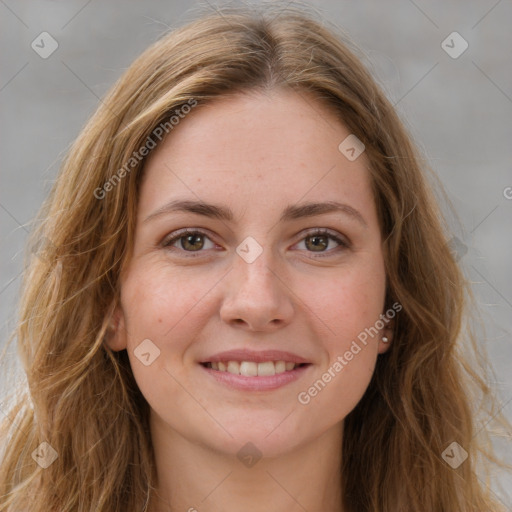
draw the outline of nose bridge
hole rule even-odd
[[[237,279],[240,279],[239,285],[241,289],[254,293],[263,292],[276,292],[279,285],[280,280],[276,275],[276,259],[271,249],[260,245],[256,246],[249,241],[241,243],[237,250],[237,257],[234,263],[234,269]]]
[[[246,246],[243,242],[238,248],[232,270],[228,278],[229,283],[221,310],[221,315],[224,321],[238,324],[242,321],[254,330],[264,330],[269,327],[288,322],[293,314],[293,307],[283,279],[279,274],[277,259],[273,251],[258,244],[258,248],[253,242],[248,241]]]

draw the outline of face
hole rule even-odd
[[[114,350],[127,349],[136,382],[150,405],[152,421],[172,436],[234,455],[249,440],[269,457],[284,453],[342,426],[343,419],[355,407],[368,386],[379,353],[387,350],[380,337],[390,335],[378,321],[384,309],[386,279],[379,226],[365,154],[350,162],[337,147],[351,133],[325,107],[306,94],[280,90],[266,95],[253,94],[224,98],[190,112],[150,156],[141,187],[133,255],[121,282],[121,301],[116,313],[117,331],[109,343]],[[337,209],[325,208],[327,203],[342,205]],[[324,206],[302,208],[314,202]],[[216,207],[192,206],[197,202]]]

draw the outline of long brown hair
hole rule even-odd
[[[384,243],[388,287],[386,307],[397,301],[404,307],[396,319],[391,350],[380,356],[371,382],[361,401],[345,419],[341,486],[346,512],[468,512],[501,510],[477,476],[477,462],[485,444],[485,429],[478,433],[474,403],[482,403],[483,412],[494,415],[492,396],[479,358],[469,364],[461,349],[478,351],[471,329],[462,327],[470,291],[448,244],[449,234],[425,176],[426,168],[391,105],[358,58],[350,40],[303,8],[278,6],[226,8],[190,23],[158,40],[133,63],[106,96],[70,150],[54,186],[39,215],[24,276],[18,326],[15,333],[29,388],[20,394],[1,430],[5,446],[0,472],[0,512],[142,511],[156,478],[148,423],[149,407],[136,385],[126,352],[112,353],[103,342],[110,317],[119,297],[119,275],[130,260],[139,187],[145,158],[133,159],[156,128],[193,100],[199,107],[217,98],[243,91],[281,88],[314,94],[365,144]],[[454,469],[441,454],[455,441],[470,457]],[[38,451],[54,453],[59,457],[45,469],[37,463]]]

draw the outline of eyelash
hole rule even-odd
[[[202,235],[212,241],[207,233],[203,231],[195,229],[193,231],[187,228],[172,235],[172,237],[164,239],[161,246],[173,252],[175,251],[184,252],[188,254],[186,257],[199,257],[205,250],[193,251],[188,251],[170,246],[181,239],[191,235]],[[299,242],[301,242],[307,238],[317,236],[326,236],[330,239],[335,241],[339,246],[334,249],[316,253],[315,257],[320,257],[320,258],[329,256],[334,252],[338,253],[337,249],[347,249],[351,246],[348,242],[340,238],[327,229],[321,228],[309,230]],[[310,252],[314,253],[314,251],[306,251]]]

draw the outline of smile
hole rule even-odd
[[[300,366],[302,366],[306,363],[296,363],[280,360],[282,361],[267,361],[263,362],[243,361],[208,362],[203,364],[208,368],[221,372],[227,372],[231,374],[249,377],[273,376],[279,374],[291,371]]]
[[[244,361],[210,362],[202,363],[198,366],[205,372],[207,377],[224,388],[240,391],[253,392],[265,392],[275,390],[284,386],[301,378],[313,365],[309,363],[297,363],[282,361],[267,361],[258,363],[251,361]]]

